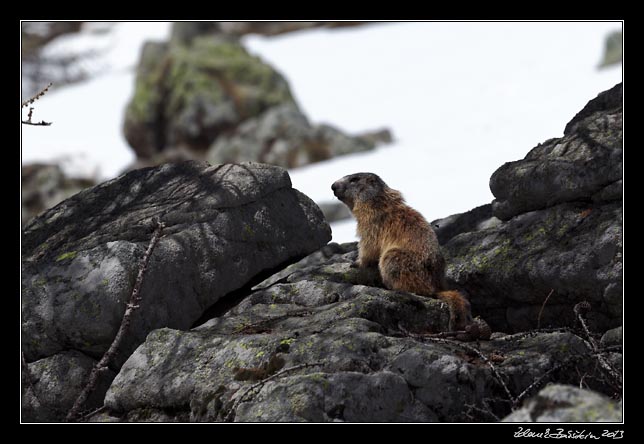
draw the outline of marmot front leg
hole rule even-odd
[[[368,249],[365,249],[361,242],[359,245],[359,250],[358,259],[351,264],[351,268],[357,269],[356,278],[356,283],[362,285],[377,287],[382,287],[383,285],[382,280],[378,266],[378,256]]]
[[[378,267],[379,259],[379,252],[374,248],[369,248],[366,243],[361,241],[358,246],[358,258],[353,266],[360,268],[373,268]]]

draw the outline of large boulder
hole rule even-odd
[[[438,300],[381,288],[371,275],[350,266],[358,254],[354,244],[330,244],[254,287],[235,307],[187,332],[167,328],[155,330],[125,363],[106,395],[105,402],[108,412],[96,417],[95,421],[319,421],[380,422],[487,421],[510,414],[512,404],[503,386],[515,397],[539,379],[573,383],[578,373],[569,371],[572,366],[590,374],[597,374],[591,351],[584,340],[569,332],[540,333],[533,335],[495,335],[493,340],[468,345],[451,340],[421,336],[447,329],[448,308]],[[252,390],[248,391],[259,380],[265,381]]]
[[[599,333],[622,324],[622,91],[621,83],[590,101],[566,127],[564,138],[548,140],[530,151],[524,160],[507,163],[497,170],[491,178],[490,186],[497,199],[489,206],[484,206],[463,214],[436,221],[447,258],[447,273],[450,284],[465,290],[470,294],[474,313],[482,315],[495,329],[512,332],[529,330],[538,327],[574,326],[573,305],[585,299],[593,305],[589,317],[592,328]]]
[[[157,218],[167,225],[152,255],[141,290],[143,301],[131,320],[130,329],[113,365],[116,370],[153,329],[164,327],[187,330],[211,306],[221,298],[245,285],[259,275],[314,251],[330,240],[330,229],[319,209],[310,199],[292,188],[288,172],[278,167],[252,163],[210,166],[204,162],[188,162],[134,171],[76,194],[33,220],[24,230],[22,241],[22,349],[28,363],[71,350],[78,351],[96,360],[107,350],[117,331]]]
[[[622,87],[620,83],[589,102],[566,126],[563,138],[551,139],[539,145],[530,151],[523,160],[506,163],[493,174],[490,180],[490,188],[496,199],[493,205],[494,216],[506,221],[521,213],[545,208],[566,202],[592,199],[596,194],[600,201],[621,199],[621,183],[615,187],[622,178]],[[608,196],[598,195],[608,187],[616,189]]]
[[[142,167],[186,160],[207,160],[213,163],[252,161],[267,163],[290,168],[331,158],[340,155],[373,149],[378,144],[391,142],[391,135],[387,129],[354,136],[350,136],[327,124],[311,125],[306,117],[298,108],[286,80],[280,73],[257,57],[248,53],[237,38],[221,30],[227,26],[222,23],[185,23],[174,25],[170,42],[147,42],[143,47],[137,73],[134,95],[126,109],[124,124],[125,138],[136,153],[137,159],[133,167]]]
[[[288,168],[296,167],[346,154],[370,150],[376,146],[376,141],[371,137],[348,136],[330,125],[311,125],[305,115],[292,104],[273,107],[257,117],[247,120],[229,135],[223,135],[214,142],[207,155],[207,160],[213,163],[223,163],[255,160]]]
[[[236,41],[219,37],[198,37],[188,45],[150,42],[144,45],[137,73],[134,95],[126,109],[124,127],[125,137],[138,156],[147,159],[168,148],[186,148],[192,151],[204,152],[217,136],[235,127],[246,118],[254,116],[275,105],[294,102],[288,84],[282,75],[257,57],[251,55]]]

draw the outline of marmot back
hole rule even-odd
[[[360,238],[357,266],[362,267],[378,267],[384,284],[388,289],[411,292],[421,295],[439,298],[447,302],[450,308],[450,330],[463,330],[472,320],[469,302],[457,291],[447,291],[445,283],[445,264],[435,232],[421,214],[407,205],[399,192],[388,187],[380,177],[371,173],[358,173],[342,177],[331,186],[334,194],[350,208],[358,223],[357,233]]]

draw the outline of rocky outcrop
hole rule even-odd
[[[223,163],[255,160],[288,168],[292,168],[350,153],[372,150],[378,142],[377,138],[370,134],[363,136],[350,137],[329,125],[311,125],[306,117],[293,105],[282,105],[271,108],[256,118],[248,119],[231,134],[219,137],[208,151],[206,159],[212,163]],[[381,139],[388,139],[386,131]]]
[[[126,109],[124,128],[126,138],[139,157],[150,158],[169,147],[183,147],[193,151],[204,152],[219,135],[235,127],[244,120],[278,104],[294,102],[286,80],[274,69],[246,51],[238,42],[221,38],[200,37],[194,40],[190,46],[171,44],[149,43],[144,46],[138,70],[134,96]]]
[[[196,23],[186,22],[174,25],[172,37],[168,43],[149,42],[144,45],[138,67],[134,95],[127,107],[124,122],[124,132],[126,139],[137,155],[136,167],[148,166],[193,159],[221,163],[247,161],[256,161],[290,168],[345,154],[373,149],[378,143],[391,143],[391,135],[386,129],[357,136],[350,136],[329,125],[311,125],[296,104],[286,80],[278,71],[257,57],[249,54],[236,37],[219,29],[224,23],[210,22]]]
[[[254,163],[210,166],[206,163],[188,162],[181,164],[138,170],[78,193],[35,219],[24,229],[22,243],[22,350],[29,365],[73,349],[94,360],[106,351],[117,330],[157,217],[167,225],[152,255],[141,291],[143,302],[131,321],[130,330],[113,365],[116,370],[153,329],[164,327],[187,329],[221,298],[245,285],[259,275],[314,251],[330,240],[330,230],[320,211],[310,199],[292,188],[288,173],[281,168]],[[64,385],[60,390],[74,391],[75,387]]]
[[[605,396],[592,391],[567,385],[551,384],[542,390],[534,397],[525,402],[523,407],[504,418],[502,422],[622,422],[622,402],[617,403]]]
[[[572,366],[593,373],[594,366],[588,346],[582,339],[569,332],[559,332],[494,336],[492,340],[469,345],[450,340],[420,336],[444,330],[448,322],[448,308],[438,300],[379,288],[371,276],[351,267],[357,255],[356,244],[329,245],[257,285],[232,309],[189,331],[165,328],[153,331],[124,365],[106,395],[105,403],[109,410],[93,420],[204,421],[324,421],[373,422],[487,421],[509,414],[510,406],[503,384],[515,397],[539,379],[571,382],[578,373],[564,370]],[[270,377],[250,392],[251,385]]]
[[[508,220],[516,215],[530,211],[539,210],[563,203],[574,201],[593,201],[593,197],[600,201],[621,199],[621,184],[615,186],[622,178],[622,85],[620,83],[591,101],[566,125],[563,138],[549,140],[531,150],[523,160],[506,163],[493,174],[490,180],[490,188],[496,199],[493,204],[494,215],[503,220]],[[604,196],[599,195],[608,187],[615,190]]]
[[[28,164],[22,166],[22,185],[21,189],[22,193],[22,224],[23,226],[35,216],[52,207],[67,198],[86,188],[95,185],[94,181],[90,179],[72,178],[68,177],[57,164]]]
[[[494,329],[509,332],[524,331],[539,327],[568,326],[574,323],[572,307],[579,301],[588,300],[594,309],[589,315],[591,327],[599,333],[622,324],[622,90],[619,84],[590,101],[566,127],[563,138],[549,140],[530,151],[524,160],[507,163],[495,172],[489,183],[496,198],[491,207],[484,206],[463,215],[458,215],[438,221],[440,238],[447,256],[447,274],[451,285],[464,289],[470,294],[474,313],[483,316]]]

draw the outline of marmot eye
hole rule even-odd
[[[360,179],[358,177],[354,177],[350,179],[349,182],[352,183],[356,182]]]

